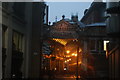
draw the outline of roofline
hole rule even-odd
[[[95,24],[95,25],[90,24],[86,25],[86,27],[106,27],[107,26],[105,22],[103,22],[102,26],[101,23],[99,23],[97,24],[101,24],[100,25],[96,25],[97,23],[92,23]]]
[[[93,9],[96,10],[99,9],[96,7],[100,7],[98,6],[103,5],[102,7],[106,5],[106,3],[104,2],[92,2],[91,6],[88,8],[88,10],[81,19],[80,21],[83,22],[86,17],[88,17]],[[102,4],[99,5],[95,5],[99,3],[100,3]],[[96,9],[96,8],[97,8],[98,9]]]

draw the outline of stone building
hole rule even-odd
[[[43,35],[42,34],[42,30],[44,22],[44,17],[46,13],[45,12],[46,6],[44,2],[2,2],[2,7],[0,7],[2,11],[2,22],[0,23],[2,28],[2,66],[2,79],[17,78],[40,78],[40,74],[41,68],[40,69],[41,63],[41,53],[42,39]],[[46,18],[47,20],[47,17]]]
[[[78,19],[78,16],[77,15],[73,15],[72,14],[71,19],[65,18],[65,16],[63,15],[61,20],[53,23],[54,24],[49,27],[48,35],[49,35],[45,42],[46,44],[48,43],[50,44],[46,46],[50,46],[48,48],[44,46],[42,47],[44,48],[43,51],[43,70],[47,71],[48,70],[52,70],[56,71],[56,72],[55,76],[57,73],[63,75],[61,74],[65,74],[65,72],[69,72],[69,75],[71,72],[74,76],[76,72],[76,65],[77,51],[77,47],[80,46],[80,45],[76,43],[77,40],[79,36],[79,31],[81,31],[81,28],[79,27],[84,27],[84,23],[83,25]],[[51,50],[51,52],[48,51]],[[47,62],[47,66],[46,64]],[[79,61],[80,63],[80,60]]]
[[[81,74],[82,75],[83,73],[83,79],[84,77],[87,78],[108,78],[108,61],[106,57],[106,49],[104,49],[106,44],[104,43],[107,41],[108,41],[106,30],[105,17],[104,19],[105,14],[106,4],[102,2],[93,2],[90,7],[90,8],[85,10],[83,18],[82,17],[81,22],[85,24],[86,26],[82,28],[83,32],[83,35],[78,38],[81,39],[82,37],[83,42],[82,40],[83,44],[82,42],[83,48],[83,59],[82,57],[83,61],[82,60],[83,64],[81,64],[82,69]]]
[[[107,30],[108,37],[110,37],[109,42],[107,46],[107,54],[109,61],[109,76],[110,80],[116,80],[120,79],[120,37],[119,39],[120,35],[119,37],[120,31],[120,2],[119,0],[115,2],[110,2],[113,0],[108,0],[106,9],[107,15],[106,13],[107,20],[106,18]]]

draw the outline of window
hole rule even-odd
[[[3,26],[2,27],[2,46],[3,48],[7,48],[7,43],[6,45],[7,37],[6,39],[7,35],[6,37],[7,33],[7,27]]]
[[[90,50],[97,50],[95,49],[96,41],[96,40],[91,40],[90,43]]]
[[[14,50],[18,50],[18,51],[22,52],[22,47],[23,39],[23,35],[22,34],[15,31],[13,31],[13,45],[12,46]]]

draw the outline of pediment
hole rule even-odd
[[[51,28],[50,32],[50,36],[53,38],[65,38],[63,39],[68,38],[66,39],[71,38],[69,39],[73,38],[77,38],[78,36],[78,35],[75,29],[76,27],[68,22],[69,21],[62,20],[54,24]]]
[[[73,26],[68,22],[63,20],[62,20],[58,22],[53,26],[51,27],[53,28],[68,28]]]

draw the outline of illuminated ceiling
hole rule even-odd
[[[54,38],[51,40],[53,40],[63,45],[65,45],[69,42],[73,40],[76,40],[74,39],[60,39]]]

